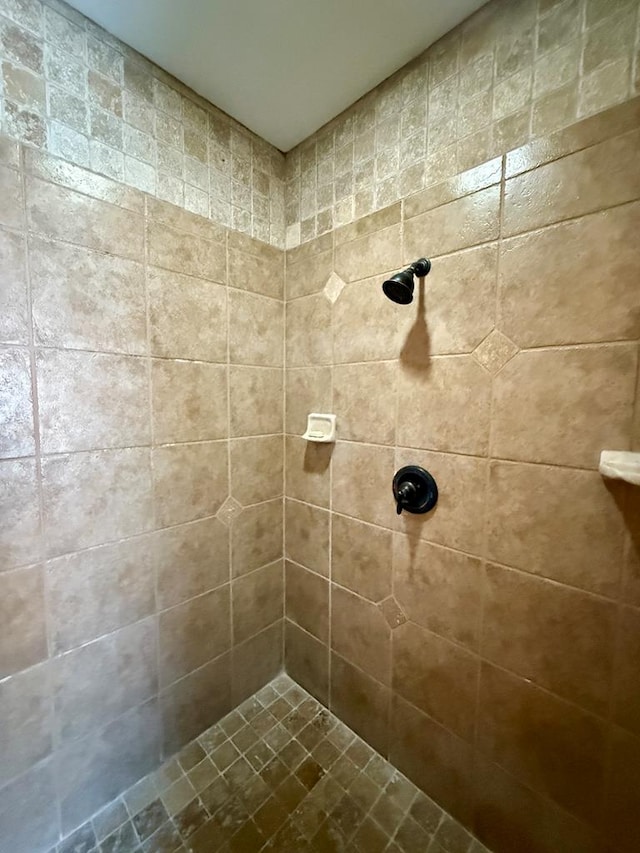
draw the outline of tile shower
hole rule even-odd
[[[61,3],[0,0],[2,70],[0,163],[0,851],[44,853],[50,849],[196,850],[190,833],[162,798],[151,833],[133,804],[140,780],[154,778],[220,720],[225,739],[251,726],[257,703],[290,735],[275,751],[300,738],[282,722],[309,698],[278,674],[283,671],[331,711],[333,738],[360,738],[396,768],[397,785],[450,814],[412,837],[400,831],[411,804],[392,823],[393,792],[386,784],[344,824],[345,803],[358,802],[352,779],[338,777],[340,801],[316,792],[322,819],[312,833],[293,799],[277,799],[290,833],[251,835],[256,810],[231,834],[200,849],[427,850],[562,851],[636,851],[640,808],[640,506],[635,488],[602,480],[596,469],[601,448],[640,449],[639,339],[640,103],[638,4],[626,0],[492,3],[285,158]],[[391,491],[393,472],[404,464],[423,464],[438,480],[441,501],[430,517],[396,517]],[[434,265],[409,307],[389,303],[379,290],[383,279],[424,254]],[[339,429],[336,446],[311,446],[301,439],[308,411],[334,411]],[[470,114],[469,93],[475,101],[489,104],[486,124]],[[300,789],[299,765],[290,765],[286,793]],[[126,810],[122,822],[105,832],[116,801]],[[211,759],[209,785],[228,771]],[[69,848],[62,839],[80,829],[89,833]],[[132,817],[132,834],[108,841]]]

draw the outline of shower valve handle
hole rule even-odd
[[[417,490],[413,482],[405,481],[399,487],[396,495],[397,505],[396,507],[398,516],[402,513],[403,508],[411,506],[412,502],[415,501]]]

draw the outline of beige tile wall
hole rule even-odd
[[[249,695],[281,669],[283,641],[283,385],[284,259],[282,251],[11,139],[0,137],[0,585],[0,848],[25,853],[43,851]]]
[[[640,3],[636,0],[493,0],[418,57],[286,155],[286,217],[288,249],[339,227],[525,143],[640,94]]]
[[[640,832],[639,566],[640,517],[637,488],[605,480],[596,472],[601,448],[640,449],[639,365],[640,97],[449,179],[286,253],[286,664],[288,672],[498,853],[633,852]],[[441,491],[437,508],[427,516],[396,515],[391,486],[394,470],[409,463],[430,469]],[[434,262],[410,306],[392,304],[381,292],[383,279],[423,254]],[[333,411],[337,414],[338,442],[331,448],[301,439],[307,411]]]
[[[284,155],[60,0],[0,0],[0,128],[6,135],[38,147],[75,164],[83,166],[238,231],[280,247],[284,245]]]

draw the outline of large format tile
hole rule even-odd
[[[147,246],[149,263],[160,268],[224,284],[226,280],[226,254],[224,244],[208,240],[195,234],[190,234],[165,224],[150,220],[147,226]]]
[[[391,730],[390,761],[426,793],[454,816],[466,824],[470,823],[472,792],[472,750],[470,745],[400,698],[395,696],[391,714]]]
[[[185,358],[216,362],[225,362],[227,355],[227,293],[224,287],[202,279],[156,268],[150,266],[148,273],[150,344],[152,354],[168,358]]]
[[[519,345],[525,347],[545,345],[636,339],[640,330],[637,308],[637,282],[640,275],[640,262],[634,248],[634,239],[640,220],[640,204],[634,203],[504,241],[500,261],[500,328]]]
[[[333,452],[333,467],[332,486],[333,508],[338,512],[363,520],[384,525],[388,527],[392,526],[396,509],[391,487],[394,472],[393,463],[393,452],[392,448],[338,441]]]
[[[620,508],[621,489],[606,482],[598,473],[558,467],[501,462],[492,462],[490,470],[488,497],[488,556],[493,560],[597,593],[613,596],[617,593],[621,572],[625,533],[625,520]]]
[[[229,529],[216,518],[207,518],[155,532],[146,547],[151,553],[156,575],[158,608],[165,609],[207,592],[227,582],[230,578]]]
[[[283,492],[284,444],[282,435],[258,436],[236,439],[230,442],[231,495],[243,505],[248,505],[281,496]]]
[[[29,260],[35,342],[40,345],[139,354],[146,350],[144,270],[140,258],[125,260],[114,255],[31,236],[29,243]]]
[[[408,264],[420,257],[447,254],[456,250],[494,240],[498,237],[500,196],[500,187],[494,186],[448,203],[410,219],[405,223],[404,242],[404,258]]]
[[[285,607],[287,619],[292,621],[324,643],[329,643],[329,623],[330,619],[329,602],[330,593],[329,582],[324,578],[290,561],[285,562]]]
[[[0,273],[0,340],[4,343],[24,344],[28,343],[28,312],[25,256],[26,256],[24,236],[8,231],[0,230],[0,256],[4,259]]]
[[[211,440],[228,437],[227,366],[193,362],[159,359],[153,360],[151,373],[153,434],[155,443],[160,444],[174,442]]]
[[[0,348],[0,458],[12,458],[33,455],[35,448],[31,367],[29,353],[23,348]]]
[[[282,560],[278,560],[273,563],[258,569],[234,580],[232,586],[233,638],[234,643],[241,643],[266,628],[273,623],[282,618],[284,607],[284,581]]]
[[[477,690],[479,667],[479,659],[467,651],[410,622],[406,622],[395,629],[392,636],[393,656],[393,687],[396,692],[453,732],[468,740],[472,740],[475,718],[475,701]]]
[[[213,659],[228,651],[231,643],[230,588],[226,585],[162,612],[159,617],[158,626],[159,650],[159,672],[160,684],[164,688]]]
[[[281,301],[242,291],[229,290],[229,355],[231,363],[264,366],[281,366],[283,362],[284,334],[284,306]]]
[[[286,362],[288,367],[315,366],[331,363],[331,304],[322,293],[287,302],[286,311]]]
[[[283,370],[278,368],[239,366],[231,366],[229,370],[230,404],[230,433],[232,437],[281,433],[283,428]]]
[[[482,458],[452,454],[397,448],[395,462],[396,469],[406,465],[419,465],[431,473],[438,487],[438,502],[433,510],[425,514],[413,514],[405,512],[397,519],[397,528],[415,537],[478,555],[483,555],[487,507],[486,488],[488,461]]]
[[[604,782],[605,740],[605,722],[513,675],[483,663],[481,672],[477,745],[481,752],[504,768],[526,785],[556,801],[570,812],[588,822],[594,822],[601,803]]]
[[[46,454],[149,444],[150,438],[147,366],[143,359],[126,356],[56,350],[39,350],[36,357],[41,440],[42,451]]]
[[[27,176],[26,193],[27,222],[31,230],[44,237],[66,241],[134,260],[142,260],[144,253],[143,221],[141,216],[125,209],[79,193],[61,186]]]
[[[459,643],[471,649],[476,649],[479,637],[481,593],[483,582],[482,564],[480,560],[451,550],[428,544],[404,535],[396,534],[394,538],[393,568],[394,576],[394,595],[410,619],[441,636]]]
[[[404,339],[400,330],[400,324],[406,317],[407,306],[401,306],[387,299],[382,290],[382,284],[387,275],[381,274],[375,277],[351,283],[344,288],[333,308],[333,360],[335,364],[399,358]],[[387,272],[394,270],[387,268]]]
[[[93,733],[132,708],[154,697],[158,689],[156,623],[152,618],[133,624],[58,657],[51,663],[54,709],[58,736],[61,744]]]
[[[0,802],[0,844],[2,848],[15,853],[45,853],[59,840],[59,817],[56,801],[55,777],[52,760],[48,760],[35,767],[3,788],[3,795]]]
[[[504,208],[504,234],[511,235],[640,198],[640,169],[637,158],[640,131],[635,130],[572,154],[506,181]],[[573,193],[565,192],[567,185],[573,187]],[[603,163],[609,164],[607,168],[602,167]]]
[[[44,517],[44,528],[48,556],[54,556],[144,532],[152,527],[152,495],[149,450],[142,448],[107,450],[47,457],[42,462]]]
[[[488,448],[490,413],[491,379],[489,373],[469,355],[434,357],[418,372],[409,364],[401,364],[399,376],[397,441],[401,446],[477,455],[486,455]]]
[[[0,620],[2,641],[0,645],[0,679],[38,663],[48,656],[46,630],[45,601],[43,574],[40,567],[33,567],[0,574],[0,608],[2,616]]]
[[[152,700],[128,712],[99,731],[79,740],[70,741],[55,756],[62,821],[62,831],[66,834],[78,826],[100,808],[110,802],[117,795],[156,767],[160,759],[161,747],[160,717],[156,702]]]
[[[47,757],[52,751],[54,729],[50,698],[50,675],[47,663],[37,666],[0,681],[0,709],[4,725],[0,731],[0,746],[2,750],[3,760],[0,770],[0,785],[4,785],[13,777],[20,775],[34,765]]]
[[[348,242],[343,242],[336,246],[334,264],[335,271],[347,282],[358,281],[373,275],[401,266],[402,261],[401,250],[401,228],[399,224],[395,224],[381,230],[364,235]]]
[[[489,565],[487,571],[481,649],[484,658],[566,698],[593,712],[604,715],[608,708],[612,679],[617,610],[616,605],[575,590],[512,570]]]
[[[327,412],[331,410],[332,389],[331,384],[332,371],[330,367],[287,368],[285,378],[285,432],[302,436],[306,429],[307,423],[307,415],[312,412]]]
[[[35,459],[14,460],[0,461],[0,513],[5,521],[0,528],[0,570],[35,562],[41,557],[42,549],[40,518],[39,491]]]
[[[153,554],[149,539],[142,537],[110,545],[102,546],[48,561],[46,567],[48,614],[53,652],[59,653],[81,645],[102,635],[149,616],[155,609],[155,588]]]
[[[302,686],[320,701],[328,703],[329,681],[329,651],[328,647],[293,623],[287,620],[285,624],[285,667],[287,672]]]
[[[313,506],[292,500],[285,500],[285,517],[286,537],[285,550],[288,557],[298,563],[316,572],[328,576],[330,555],[329,550],[330,532],[330,516],[328,512]]]
[[[331,553],[332,580],[375,602],[380,601],[392,593],[392,536],[391,531],[335,514],[332,518]]]
[[[282,557],[283,527],[283,508],[281,498],[247,507],[234,519],[232,527],[232,576],[236,577],[272,562]]]
[[[631,422],[637,354],[633,346],[599,346],[583,349],[570,349],[521,352],[505,365],[495,379],[491,451],[493,456],[524,461],[553,463],[593,468],[597,466],[602,448],[628,449],[631,441]]]
[[[285,440],[285,492],[288,497],[311,503],[318,506],[328,507],[330,499],[330,468],[333,452],[333,445],[325,444],[314,444],[296,436],[287,436]]]
[[[334,584],[331,593],[331,648],[344,658],[384,684],[391,685],[391,630],[387,621],[380,609],[372,603]]]
[[[0,188],[3,200],[2,211],[0,214],[0,224],[15,228],[20,228],[24,227],[23,209],[23,199],[22,184],[20,174],[13,169],[0,166]]]
[[[332,653],[331,662],[331,710],[371,746],[384,756],[389,753],[389,715],[390,689],[359,670],[337,655]]]
[[[355,441],[364,441],[379,444],[393,444],[395,440],[396,424],[396,362],[379,362],[375,363],[352,365],[336,365],[333,370],[333,402],[331,411],[337,414],[341,439]]]
[[[228,450],[226,440],[191,444],[171,445],[155,448],[153,454],[154,498],[156,521],[160,526],[167,526],[214,515],[228,496]]]

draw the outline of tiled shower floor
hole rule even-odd
[[[282,674],[150,775],[139,782],[56,847],[56,853],[229,853],[272,851],[282,853],[321,853],[355,851],[359,853],[481,853],[487,850],[392,766],[287,676]]]

